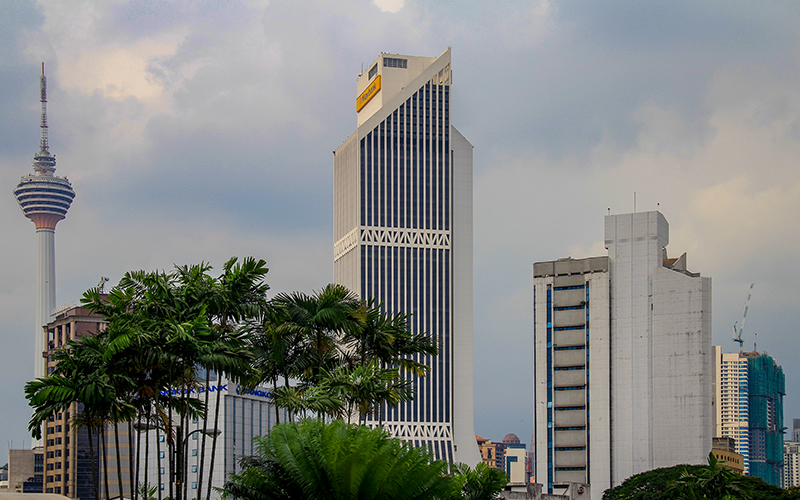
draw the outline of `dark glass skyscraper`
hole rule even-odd
[[[383,409],[382,424],[396,436],[420,446],[429,446],[439,459],[476,464],[480,459],[473,429],[472,304],[472,146],[450,123],[452,73],[450,48],[436,58],[383,54],[359,77],[356,104],[358,128],[334,153],[334,258],[335,280],[366,298],[373,297],[383,302],[386,311],[411,313],[414,332],[426,332],[440,343],[440,355],[417,358],[432,368],[427,376],[414,379],[416,394],[414,401]]]

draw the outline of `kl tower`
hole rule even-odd
[[[42,74],[40,78],[41,122],[40,151],[34,155],[33,166],[34,173],[24,176],[14,190],[14,194],[25,216],[35,224],[37,239],[37,298],[35,328],[34,378],[45,376],[45,364],[43,356],[46,343],[46,336],[42,327],[49,323],[56,299],[55,246],[55,232],[56,224],[65,217],[75,195],[70,183],[66,177],[58,177],[54,175],[56,162],[55,156],[49,152],[46,107],[46,78],[44,72],[44,63],[42,63]]]

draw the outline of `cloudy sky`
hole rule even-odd
[[[149,0],[7,0],[0,4],[0,205],[0,369],[4,378],[0,390],[0,442],[29,446],[23,386],[31,377],[36,262],[34,226],[22,215],[11,193],[38,150],[38,79],[41,60],[48,66],[50,150],[58,156],[57,174],[70,178],[78,197],[57,230],[58,304],[75,301],[103,275],[114,284],[125,271],[207,261],[219,267],[229,256],[253,255],[269,261],[271,291],[318,289],[332,280],[332,151],[355,129],[355,76],[381,52],[435,56],[451,45],[454,75],[452,121],[475,146],[475,433],[497,441],[510,431],[529,443],[532,430],[532,262],[603,254],[603,215],[632,211],[635,192],[638,211],[660,208],[671,224],[670,256],[688,252],[689,269],[713,277],[713,340],[731,352],[738,348],[730,339],[751,282],[756,283],[744,341],[776,356],[787,374],[786,418],[800,417],[798,317],[800,173],[800,3],[783,1],[593,1],[341,0],[336,2]]]

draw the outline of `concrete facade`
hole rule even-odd
[[[713,426],[711,332],[711,280],[686,270],[686,253],[678,258],[668,258],[669,226],[663,215],[657,212],[605,216],[605,244],[609,256],[534,263],[534,381],[536,458],[535,475],[550,491],[561,491],[568,482],[591,483],[594,499],[600,499],[605,489],[619,485],[628,477],[651,469],[685,463],[704,463],[711,448]]]
[[[428,446],[437,458],[473,466],[481,461],[473,429],[473,316],[472,146],[451,123],[451,56],[449,48],[437,57],[421,57],[383,53],[359,76],[356,91],[357,129],[334,153],[334,279],[362,297],[380,300],[388,312],[412,313],[412,331],[433,336],[441,346],[439,356],[422,356],[417,360],[432,367],[427,377],[413,377],[415,400],[380,409],[384,419],[368,420],[369,425],[383,425],[391,434],[416,446]]]
[[[534,428],[535,446],[534,475],[550,493],[564,490],[569,483],[590,483],[599,494],[611,486],[610,455],[610,309],[608,257],[585,258],[534,263]]]

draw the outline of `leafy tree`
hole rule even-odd
[[[494,500],[500,498],[499,493],[508,483],[509,479],[505,472],[501,470],[491,468],[484,463],[480,463],[473,469],[465,464],[456,464],[454,467],[458,480],[458,486],[449,500]]]
[[[673,483],[673,487],[678,493],[680,497],[690,500],[709,500],[713,499],[726,500],[735,500],[739,499],[746,500],[752,498],[752,485],[742,476],[733,472],[726,466],[719,463],[713,453],[709,453],[708,460],[708,467],[703,467],[692,472],[684,470],[678,480]]]
[[[693,478],[701,478],[719,472],[711,470],[711,465],[677,465],[672,467],[660,468],[638,474],[629,478],[620,485],[605,491],[603,495],[603,500],[675,500],[689,498],[725,498],[723,497],[692,497],[693,492],[684,490],[684,487],[695,482]],[[737,476],[736,480],[741,481],[740,486],[743,490],[752,490],[752,498],[762,500],[800,500],[800,495],[766,483],[762,479],[746,476]],[[682,479],[689,484],[681,484]]]
[[[311,419],[296,423],[284,423],[275,427],[269,436],[255,439],[256,455],[242,459],[242,472],[233,475],[223,488],[226,498],[247,498],[253,500],[281,499],[292,500],[347,500],[351,499],[420,500],[444,498],[450,495],[459,484],[457,479],[446,475],[447,462],[433,461],[428,449],[414,448],[390,436],[383,430],[345,424],[341,419],[328,424],[316,419]]]

